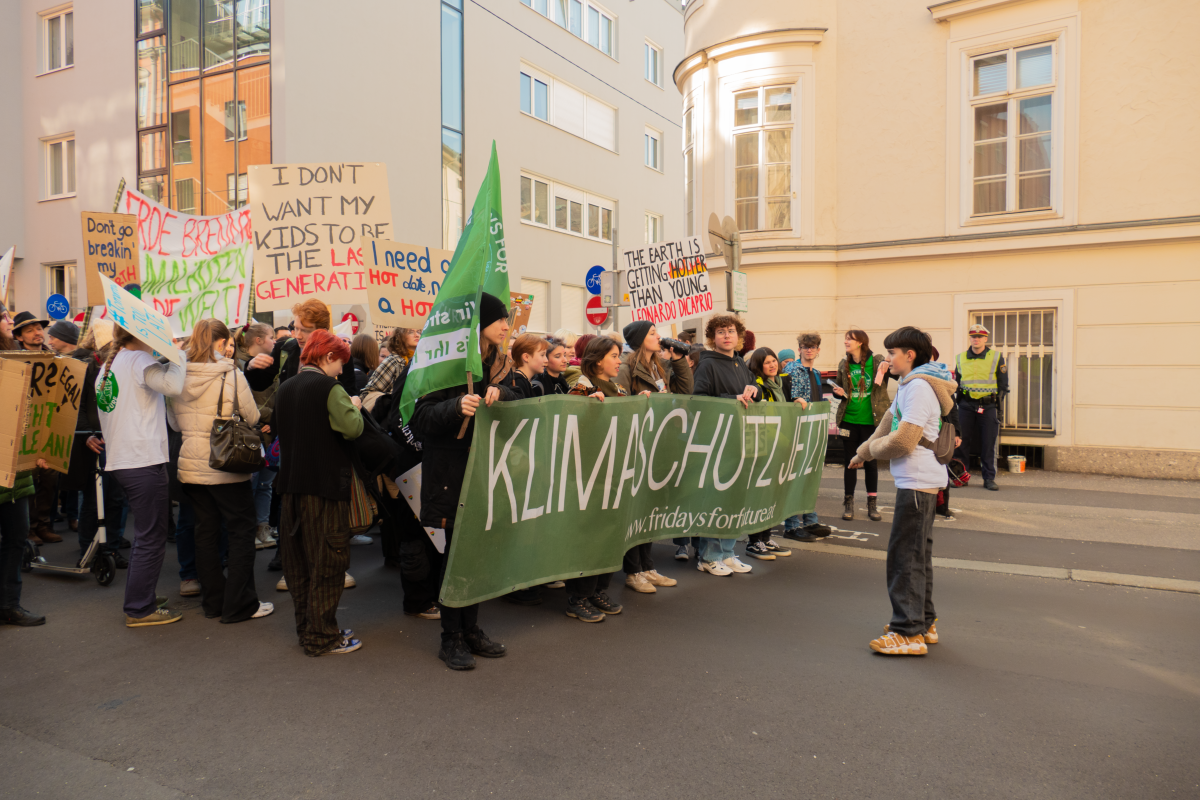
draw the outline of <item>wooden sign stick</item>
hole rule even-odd
[[[464,438],[469,422],[470,424],[471,417],[465,417],[460,430],[456,438],[460,439]],[[474,393],[473,386],[473,376],[470,370],[467,370],[467,375],[468,395]],[[478,408],[475,412],[478,413]]]

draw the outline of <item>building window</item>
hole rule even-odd
[[[650,244],[662,241],[662,216],[648,212],[645,215],[645,243]]]
[[[549,121],[548,103],[549,81],[540,76],[536,77],[523,70],[520,73],[520,85],[521,111],[544,121]]]
[[[991,332],[989,345],[1005,358],[1010,393],[1005,397],[1001,410],[1001,425],[1005,430],[1054,432],[1055,428],[1055,391],[1056,373],[1054,359],[1056,336],[1056,309],[1050,308],[1000,311],[977,311],[970,314],[971,324],[982,324]]]
[[[66,297],[73,312],[76,305],[76,293],[75,289],[76,273],[76,261],[59,263],[45,264],[46,272],[46,286],[45,297],[54,294],[60,294]]]
[[[694,157],[695,149],[694,126],[694,109],[690,107],[685,110],[683,118],[684,164],[685,199],[686,232],[689,237],[695,235],[694,228]]]
[[[521,112],[545,121],[565,131],[612,151],[616,152],[616,109],[595,97],[526,64],[522,64],[520,74]]]
[[[527,174],[521,174],[521,218],[524,223],[557,230],[561,232],[601,241],[611,242],[615,205],[613,201],[590,194],[579,189]]]
[[[73,9],[58,10],[41,18],[40,61],[40,72],[45,73],[73,66],[74,62],[73,43]]]
[[[662,134],[657,130],[647,127],[644,136],[644,162],[646,166],[656,170],[661,170],[661,142]]]
[[[972,134],[971,173],[973,177],[972,214],[978,216],[1051,209],[1052,204],[1053,107],[1055,90],[1054,45],[1043,43],[1027,47],[1013,48],[974,57],[971,61],[970,95]]]
[[[533,300],[527,325],[527,332],[548,333],[550,314],[549,309],[550,281],[521,278],[521,293],[531,295]]]
[[[441,0],[441,89],[442,142],[443,248],[454,250],[462,233],[465,189],[464,180],[463,42],[464,28],[462,0]]]
[[[586,319],[586,304],[589,298],[589,294],[584,287],[565,284],[560,284],[560,316],[559,327],[568,329],[573,332],[581,333],[587,330],[589,326]]]
[[[656,85],[661,87],[662,83],[661,73],[662,49],[647,40],[644,45],[645,51],[645,69],[644,76],[646,80]]]
[[[249,165],[271,163],[270,0],[174,0],[133,0],[136,10],[138,190],[183,213],[217,215],[247,204],[248,196],[242,187]]]
[[[736,223],[740,231],[767,230],[790,230],[792,226],[792,180],[793,86],[775,86],[737,92],[733,95],[735,214]]]
[[[606,54],[615,58],[615,16],[594,3],[584,3],[578,0],[520,0],[523,4],[540,14],[548,17],[561,26]]]
[[[44,179],[43,186],[43,199],[54,199],[76,195],[75,157],[76,145],[74,135],[43,140]]]

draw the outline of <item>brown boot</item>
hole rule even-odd
[[[877,508],[877,496],[868,496],[867,500],[868,516],[871,521],[882,521],[882,516]]]
[[[854,495],[850,494],[844,496],[844,512],[842,518],[844,520],[854,520]]]
[[[63,538],[52,530],[48,529],[45,529],[37,533],[42,542],[47,544],[52,543],[59,543],[63,541]]]
[[[44,541],[39,537],[35,531],[31,529],[27,536],[28,541],[33,544],[39,546],[43,545]]]

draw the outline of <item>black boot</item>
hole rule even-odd
[[[468,650],[462,634],[443,634],[440,651],[439,649],[438,658],[444,661],[451,670],[469,670],[475,668],[476,662]]]
[[[506,649],[504,645],[492,642],[477,624],[463,634],[463,638],[471,653],[480,656],[490,658],[498,658],[506,655]]]
[[[844,512],[842,518],[844,520],[854,520],[854,494],[849,494],[844,496]]]
[[[868,516],[871,521],[881,521],[882,517],[877,508],[877,496],[868,496],[867,500]]]

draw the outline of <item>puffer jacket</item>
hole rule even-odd
[[[218,401],[224,384],[224,395],[221,417],[226,418],[232,414],[234,385],[236,380],[239,410],[244,421],[255,425],[259,420],[259,411],[249,385],[230,358],[214,363],[189,362],[182,393],[168,405],[168,420],[172,428],[183,433],[183,441],[178,460],[179,481],[186,484],[212,485],[232,483],[249,480],[250,474],[226,472],[212,469],[209,464],[212,421],[218,416]]]
[[[10,503],[25,497],[33,496],[36,492],[36,489],[33,478],[33,472],[30,471],[17,474],[13,488],[0,487],[0,504]]]

